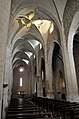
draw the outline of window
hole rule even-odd
[[[23,66],[22,68],[21,66],[19,69],[20,72],[23,72],[24,70]]]
[[[20,77],[20,86],[22,86],[22,77]]]

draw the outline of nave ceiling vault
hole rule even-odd
[[[38,5],[36,7],[31,9],[31,7],[24,8],[22,9],[17,13],[15,18],[13,18],[12,25],[13,26],[12,33],[12,39],[11,41],[13,49],[12,48],[13,56],[13,64],[15,61],[22,60],[22,57],[18,57],[18,53],[16,52],[23,51],[21,52],[25,51],[24,52],[23,54],[29,51],[30,51],[31,54],[32,52],[34,56],[35,54],[35,48],[39,43],[40,47],[40,48],[45,47],[45,43],[47,42],[47,38],[46,34],[51,27],[52,25],[52,29],[51,33],[53,31],[54,27],[53,23],[54,23],[51,18],[49,14],[44,11],[43,11],[39,9],[41,7],[37,7]],[[28,60],[27,56],[23,58],[26,60]],[[56,11],[54,7],[55,13]],[[21,54],[22,56],[22,53]]]

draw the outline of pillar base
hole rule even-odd
[[[66,96],[67,101],[74,102],[79,102],[79,96],[77,95],[78,96],[74,95],[76,96],[70,95],[68,96]]]
[[[54,93],[52,92],[47,92],[47,96],[45,97],[49,98],[54,99]]]
[[[43,96],[43,93],[42,92],[38,92],[37,96],[39,97]]]

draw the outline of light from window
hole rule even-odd
[[[35,56],[34,54],[34,58],[35,60]]]
[[[23,66],[22,68],[21,66],[19,69],[20,72],[23,72],[24,70]]]
[[[54,28],[53,22],[50,26],[50,34],[53,32]]]
[[[20,86],[22,86],[22,77],[20,77]]]

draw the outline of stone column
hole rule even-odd
[[[39,55],[40,45],[38,45],[38,47],[37,45],[35,49],[36,51],[36,61],[37,71],[37,75],[36,73],[37,77],[40,75],[39,72]]]
[[[12,64],[11,59],[12,61],[11,56],[11,50],[10,45],[7,49],[6,56],[5,69],[5,74],[4,83],[8,84],[8,91],[7,89],[8,93],[8,96],[7,94],[8,100],[7,99],[8,103],[10,100],[12,87],[13,78],[13,74],[12,71],[13,73],[12,68]]]
[[[46,76],[46,94],[48,98],[53,98],[54,99],[53,86],[52,72],[52,69],[51,71],[52,68],[50,70],[49,64],[50,66],[50,62],[48,62],[47,49],[47,44],[45,47],[45,62]]]
[[[9,74],[10,72],[9,77],[9,100],[10,102],[12,91],[13,79],[13,72],[11,59],[11,55],[10,53],[10,57],[9,68]]]
[[[9,89],[8,91],[9,87],[10,79],[9,81],[10,77],[10,69],[9,71],[10,66],[9,61],[10,63],[10,50],[7,49],[6,55],[5,68],[4,81],[3,82],[4,84],[8,84],[8,86],[7,87],[3,89],[3,118],[5,118],[5,108],[9,106],[8,105],[9,95],[8,96],[9,92],[8,94]]]
[[[32,93],[32,76],[31,67],[29,70],[29,94],[31,97]]]
[[[32,55],[30,59],[31,61],[31,73],[32,77],[31,81],[32,85],[31,83],[32,87],[32,94],[36,93],[35,92],[35,78],[34,74],[35,70],[34,63],[34,56]]]
[[[39,68],[39,55],[40,45],[36,46],[36,62],[37,72],[36,77],[37,89],[37,96],[41,96],[39,94],[39,75],[40,77]]]
[[[5,119],[5,114],[6,116],[5,110],[8,106],[8,85],[5,89],[4,87],[3,96],[3,111],[2,109],[3,113],[2,118]]]
[[[1,111],[3,105],[3,101],[2,103],[3,97],[3,84],[4,72],[4,63],[5,62],[1,61],[1,56],[0,58],[0,119],[1,119],[1,113],[2,109]],[[1,50],[1,49],[0,48],[0,50]],[[0,53],[0,55],[1,55],[1,54]]]
[[[61,36],[62,36],[61,40],[62,52],[64,64],[65,77],[66,85],[66,89],[67,93],[66,97],[68,101],[79,101],[78,97],[78,93],[77,80],[72,77],[74,77],[71,72],[70,63],[67,49],[66,40],[64,32],[64,28],[62,26],[62,32]]]
[[[2,105],[3,91],[3,85],[4,71],[5,59],[7,44],[8,36],[9,22],[10,14],[11,0],[0,0],[0,21],[1,19],[0,24],[0,119],[1,119],[1,109]]]
[[[37,77],[37,88],[38,96],[41,97],[43,96],[43,92],[42,81],[41,77],[39,77],[41,76]]]

